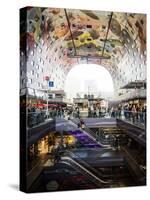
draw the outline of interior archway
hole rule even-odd
[[[75,65],[68,73],[66,77],[64,88],[65,91],[67,96],[71,101],[73,97],[74,98],[78,96],[77,95],[82,97],[86,94],[92,94],[95,96],[99,97],[112,98],[114,94],[114,90],[113,81],[111,75],[108,70],[103,67],[99,65],[93,64],[78,64],[80,65]]]
[[[45,89],[43,82],[43,77],[47,76],[51,77],[51,80],[55,82],[53,90],[63,90],[64,88],[65,80],[67,75],[73,66],[79,64],[97,64],[106,68],[110,73],[113,80],[116,99],[120,93],[120,89],[129,84],[137,82],[146,82],[146,15],[135,13],[128,13],[93,11],[75,9],[45,8],[31,8],[33,7],[27,9],[28,16],[27,25],[21,22],[21,28],[22,32],[21,37],[21,87],[34,88],[38,90]],[[28,75],[27,81],[24,75],[26,71]],[[27,48],[24,48],[26,44],[22,42],[27,40]],[[24,32],[24,27],[28,26],[25,34]],[[27,65],[24,64],[27,59]]]

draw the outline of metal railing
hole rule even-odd
[[[114,110],[109,112],[105,112],[104,114],[104,112],[99,114],[95,112],[94,114],[94,112],[90,113],[88,113],[86,118],[92,118],[101,119],[112,118],[121,119],[125,121],[127,121],[138,126],[140,126],[145,127],[146,125],[146,112],[136,112],[127,110],[123,109],[125,110]],[[77,114],[76,112],[74,113],[73,111],[73,118],[85,118],[80,115],[82,114]]]
[[[92,167],[82,160],[76,155],[71,152],[66,152],[66,155],[65,155],[61,157],[61,161],[60,162],[71,165],[73,168],[81,173],[82,173],[88,177],[89,177],[91,181],[95,183],[98,187],[102,185],[100,184],[107,184],[111,182],[109,181],[105,181],[98,177],[98,174],[101,175],[98,171],[92,168]],[[70,157],[71,156],[73,157]]]
[[[76,154],[71,151],[66,150],[65,152],[64,150],[64,155],[68,156],[72,158],[87,169],[88,170],[94,174],[99,178],[102,179],[107,177],[109,176],[105,175],[99,171],[97,170],[82,159]],[[102,180],[106,183],[111,183],[110,179],[109,181],[106,181]]]
[[[33,127],[41,123],[42,123],[48,119],[52,119],[56,117],[61,118],[66,118],[67,116],[68,120],[70,117],[72,120],[75,119],[79,119],[81,115],[73,112],[68,114],[68,112],[67,111],[57,110],[49,110],[48,112],[45,110],[37,110],[39,111],[29,112],[27,110],[27,123],[28,127]],[[146,112],[135,112],[127,110],[113,110],[115,111],[106,112],[101,115],[94,114],[90,115],[88,113],[88,117],[85,118],[99,118],[97,119],[106,118],[114,118],[123,120],[129,122],[138,126],[145,127],[146,125]],[[91,135],[93,134],[92,132]],[[74,121],[75,123],[75,120]]]
[[[122,112],[120,112],[116,113],[116,118],[120,119],[124,121],[126,121],[138,126],[143,127],[145,128],[146,126],[146,112],[136,112],[125,110]]]
[[[39,124],[44,122],[46,118],[46,115],[44,111],[39,111],[41,112],[28,112],[27,115],[27,124],[29,128],[33,127]]]
[[[145,168],[139,164],[138,163],[134,157],[129,150],[130,149],[124,148],[126,147],[121,147],[121,149],[122,151],[125,156],[125,158],[128,164],[132,169],[136,175],[137,177],[137,181],[139,181],[145,184],[146,184],[146,168]]]
[[[46,113],[48,112],[44,110],[40,111],[30,112],[27,112],[26,118],[27,116],[27,126],[30,128],[32,128],[42,123],[46,122],[46,121],[54,118],[54,114],[53,116],[50,112]]]
[[[50,108],[47,112],[47,110],[42,110],[38,109],[37,111],[36,108],[34,112],[32,111],[29,112],[28,110],[26,115],[27,119],[27,125],[30,129],[31,128],[44,122],[51,119],[55,119],[56,117],[59,118],[66,118],[67,114],[67,113],[61,110],[56,110],[58,109],[50,110]]]

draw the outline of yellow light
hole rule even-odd
[[[74,144],[75,142],[75,138],[72,136],[68,136],[67,140],[68,144]]]

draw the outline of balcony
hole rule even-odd
[[[118,97],[119,102],[120,101],[133,99],[136,98],[146,98],[146,90],[144,89],[135,89],[130,91],[129,91],[119,96]]]

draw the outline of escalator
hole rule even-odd
[[[63,163],[70,166],[80,173],[84,175],[90,179],[90,181],[94,183],[97,187],[101,187],[103,185],[107,185],[111,183],[111,181],[107,181],[103,180],[102,176],[104,176],[101,173],[92,167],[73,153],[69,151],[68,152],[67,150],[61,158],[60,163]]]
[[[124,155],[126,158],[126,164],[128,168],[131,172],[133,175],[134,173],[134,178],[137,183],[138,184],[142,185],[146,185],[146,168],[142,168],[142,164],[141,166],[136,159],[138,158],[135,159],[135,155],[133,156],[129,149],[125,147],[122,147],[122,151]],[[139,161],[141,158],[142,157],[139,157]],[[145,165],[146,167],[146,163],[145,161]]]
[[[100,166],[94,167],[78,155],[75,153],[71,151],[66,150],[62,152],[61,153],[61,157],[59,161],[54,164],[56,165],[51,166],[45,165],[41,174],[41,175],[36,181],[31,189],[33,193],[33,191],[37,191],[37,187],[39,191],[56,191],[82,189],[108,188],[112,187],[116,187],[133,186],[137,185],[133,178],[132,177],[125,164],[121,166],[108,166],[102,167]],[[53,183],[57,183],[58,188],[55,188],[56,184]],[[51,186],[49,187],[47,189],[47,186]]]
[[[122,145],[126,144],[127,140],[126,136],[125,135],[121,129],[116,126],[117,127],[109,127],[93,128],[88,128],[91,132],[95,133],[98,140],[99,141],[103,144],[108,145],[114,146],[116,139],[119,138],[121,139],[122,137]]]
[[[76,127],[74,130],[70,130],[69,133],[70,133],[85,147],[91,148],[104,147],[110,148],[112,147],[108,144],[103,144],[99,139],[98,141],[96,133],[91,130],[87,127],[85,125],[85,128],[83,129],[77,127],[78,125],[78,121],[74,121],[74,119],[71,119],[70,123]]]

